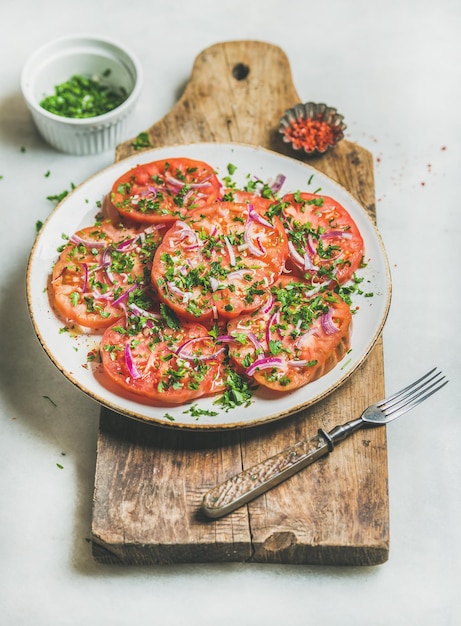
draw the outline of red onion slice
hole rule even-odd
[[[112,305],[115,306],[119,305],[120,303],[125,301],[128,297],[131,292],[137,288],[137,284],[133,284],[129,289],[124,292],[117,298],[113,301]]]
[[[210,337],[204,336],[206,337],[199,337],[188,340],[181,345],[176,351],[177,356],[183,359],[190,360],[196,360],[205,361],[214,359],[225,350],[225,347],[222,347],[215,351],[211,354],[203,354],[199,355],[195,354],[191,354],[187,352],[188,348],[206,340],[211,341]]]
[[[275,228],[269,221],[264,218],[255,210],[253,205],[252,204],[248,204],[248,218],[257,222],[262,225],[263,225],[273,230]]]
[[[82,238],[76,234],[73,234],[70,238],[69,240],[73,243],[77,244],[78,245],[82,245],[87,248],[102,248],[106,246],[108,242],[102,241],[96,241],[86,240]]]
[[[253,364],[246,369],[246,375],[251,376],[258,370],[262,370],[269,369],[274,367],[278,368],[282,368],[285,366],[281,358],[275,357],[265,357],[255,361]]]
[[[271,329],[273,325],[275,325],[279,324],[280,320],[280,315],[279,310],[276,310],[271,316],[266,326],[265,333],[265,337],[267,345],[269,346],[270,341],[271,337]]]
[[[166,182],[176,187],[182,188],[186,185],[192,189],[202,189],[211,186],[211,182],[210,181],[211,175],[199,182],[193,183],[189,183],[182,181],[175,177],[169,174],[166,174],[165,177]]]
[[[119,252],[123,252],[132,247],[135,242],[137,241],[137,237],[134,237],[123,241],[117,245],[116,250]]]
[[[307,360],[289,360],[288,362],[287,360],[287,365],[295,367],[303,367],[308,366],[311,362]]]
[[[257,351],[261,352],[263,355],[265,351],[263,346],[254,333],[250,331],[247,335],[247,337],[251,342]]]
[[[88,286],[88,280],[89,276],[88,267],[87,263],[81,263],[82,267],[83,267],[84,273],[83,287],[82,288],[84,294],[87,290]]]
[[[322,240],[331,238],[335,238],[352,239],[353,236],[352,233],[347,232],[339,230],[332,230],[322,234],[321,237]]]
[[[283,185],[286,179],[286,176],[282,174],[278,174],[275,179],[275,181],[270,183],[269,185],[271,189],[272,192],[275,193],[279,192]]]
[[[334,323],[332,318],[333,314],[333,310],[330,306],[327,313],[326,313],[321,316],[321,323],[323,331],[328,335],[332,334],[339,331],[339,330]]]
[[[263,306],[261,309],[262,313],[266,314],[270,312],[272,310],[275,301],[272,293],[271,292],[267,301]]]
[[[162,319],[162,315],[158,313],[153,313],[146,310],[140,307],[134,303],[131,303],[128,305],[131,312],[138,316],[142,317],[146,317],[146,318],[159,320]]]
[[[174,282],[171,281],[167,283],[168,288],[172,293],[186,301],[192,298],[194,293],[190,292],[186,292],[177,287]]]
[[[129,344],[130,343],[125,343],[125,349],[124,353],[125,361],[127,367],[130,375],[132,379],[137,379],[141,377],[141,375],[134,362]]]
[[[290,257],[296,265],[301,268],[304,268],[304,259],[297,251],[294,245],[291,240],[288,242],[289,254]]]
[[[235,266],[236,262],[235,255],[233,248],[227,236],[225,236],[224,239],[229,256],[229,263],[231,267]]]

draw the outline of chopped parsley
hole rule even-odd
[[[141,149],[152,147],[152,145],[149,136],[147,132],[142,132],[137,135],[137,136],[132,143],[133,147],[137,150],[143,150]]]

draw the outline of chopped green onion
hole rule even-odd
[[[128,95],[124,88],[115,86],[103,81],[98,77],[87,77],[80,75],[73,75],[69,80],[54,87],[54,94],[46,96],[40,101],[40,106],[51,113],[62,117],[73,118],[86,118],[95,117],[110,112],[124,102]]]

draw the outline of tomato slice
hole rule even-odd
[[[179,221],[169,229],[155,255],[152,270],[152,282],[161,300],[186,319],[205,321],[222,318],[229,319],[259,308],[268,299],[268,290],[276,281],[284,268],[288,253],[287,237],[280,221],[277,217],[271,223],[249,204],[230,202],[217,202],[211,207],[194,212],[187,221]]]
[[[137,221],[145,223],[171,222],[185,217],[191,210],[212,204],[218,197],[221,187],[220,182],[211,166],[204,162],[185,158],[172,158],[139,165],[126,172],[113,183],[111,194],[111,201],[121,216]]]
[[[217,345],[204,326],[198,323],[177,322],[170,314],[166,317],[161,314],[140,311],[134,304],[132,308],[128,307],[128,323],[124,326],[115,324],[106,330],[101,340],[101,355],[104,371],[115,384],[124,391],[148,398],[151,402],[161,405],[174,405],[183,404],[197,398],[218,393],[225,389],[224,357],[224,349]]]
[[[69,239],[53,269],[51,280],[51,300],[57,312],[68,322],[93,330],[106,328],[122,317],[127,302],[141,295],[143,290],[150,287],[150,271],[153,255],[160,239],[159,231],[155,229],[129,229],[122,226],[114,226],[109,220],[100,224],[79,230]]]
[[[311,282],[323,284],[343,284],[349,280],[360,265],[364,254],[364,243],[358,227],[346,209],[331,197],[307,193],[283,195],[283,215],[282,220],[289,238],[289,267],[296,274]]]
[[[349,306],[335,293],[326,291],[311,297],[304,282],[291,282],[285,279],[272,288],[273,300],[272,306],[229,322],[227,339],[230,358],[240,372],[254,378],[257,383],[277,391],[290,391],[313,381],[331,370],[348,351],[352,317]]]
[[[255,192],[229,188],[225,190],[223,198],[229,201],[238,203],[251,204],[259,213],[264,214],[269,208],[274,201],[270,199],[266,198]]]

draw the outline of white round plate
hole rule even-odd
[[[345,189],[309,165],[262,148],[241,144],[198,143],[186,145],[170,146],[142,152],[106,168],[76,188],[56,207],[40,230],[30,256],[27,274],[27,298],[32,322],[39,341],[54,364],[72,383],[97,402],[121,414],[153,424],[198,429],[223,429],[253,426],[288,416],[322,399],[343,384],[366,358],[381,333],[389,310],[391,295],[391,279],[386,254],[379,233],[363,208]],[[372,297],[354,296],[353,301],[359,308],[354,318],[350,353],[328,374],[302,388],[283,394],[260,388],[255,393],[250,406],[226,410],[214,404],[214,397],[199,399],[191,404],[168,408],[150,405],[137,396],[130,399],[120,395],[109,386],[98,362],[88,362],[87,354],[99,349],[100,335],[77,335],[71,332],[63,332],[63,323],[56,316],[51,308],[46,289],[51,269],[58,255],[57,248],[63,243],[62,234],[70,235],[81,227],[93,225],[98,207],[116,179],[135,165],[161,159],[175,157],[187,157],[208,162],[215,168],[220,178],[228,175],[228,163],[238,167],[232,178],[238,185],[246,185],[248,175],[257,177],[265,182],[273,181],[279,173],[287,176],[281,193],[300,190],[320,193],[333,197],[345,207],[357,224],[364,240],[366,268],[357,271],[363,279],[361,286],[364,292],[373,293]],[[192,405],[201,410],[199,418],[190,410]],[[206,416],[206,411],[218,414]]]

